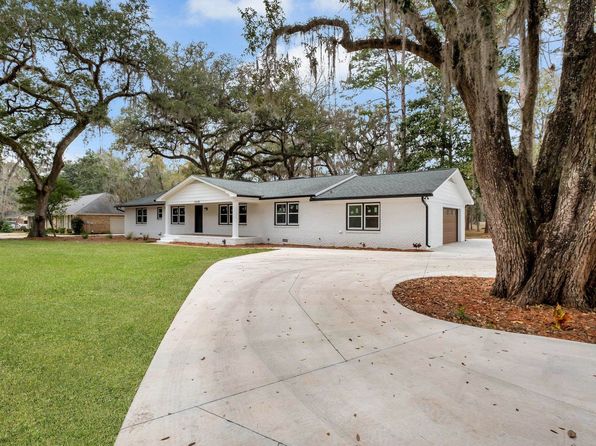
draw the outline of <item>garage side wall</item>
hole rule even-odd
[[[465,241],[465,202],[453,179],[449,179],[438,188],[428,200],[429,210],[429,243],[431,247],[435,247],[443,245],[443,208],[454,208],[458,210],[458,241]]]

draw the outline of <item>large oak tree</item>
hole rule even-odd
[[[13,151],[27,169],[35,188],[36,204],[30,234],[34,236],[44,236],[48,202],[64,164],[64,154],[71,144],[90,127],[108,125],[110,105],[116,101],[134,97],[142,91],[142,79],[147,64],[151,63],[153,52],[160,44],[149,27],[148,6],[144,0],[129,0],[120,3],[116,10],[108,2],[99,0],[89,5],[76,0],[32,0],[27,2],[7,0],[0,3],[0,144]]]
[[[465,106],[472,131],[475,174],[484,198],[486,212],[491,225],[497,262],[497,273],[492,294],[523,304],[548,303],[580,308],[595,308],[596,302],[596,46],[594,34],[594,0],[570,0],[565,28],[559,92],[555,108],[546,125],[538,156],[534,159],[534,121],[540,66],[541,23],[546,12],[541,0],[520,0],[513,2],[494,0],[430,0],[429,6],[420,2],[397,0],[394,21],[402,17],[408,29],[406,35],[355,38],[348,21],[338,18],[315,18],[303,24],[277,26],[272,33],[269,54],[274,53],[277,39],[297,34],[315,34],[329,48],[340,46],[349,52],[372,49],[406,50],[440,69],[456,88]],[[512,34],[519,43],[520,79],[519,95],[520,115],[519,146],[513,147],[508,118],[509,95],[500,87],[503,42]]]

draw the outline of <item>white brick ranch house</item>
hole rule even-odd
[[[293,179],[258,183],[196,176],[191,176],[166,192],[123,203],[120,207],[125,209],[125,233],[137,237],[146,235],[164,242],[189,242],[232,245],[261,243],[348,247],[410,248],[418,243],[424,248],[465,240],[465,206],[474,203],[458,169],[447,169],[371,176],[348,175]]]

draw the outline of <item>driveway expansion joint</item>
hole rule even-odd
[[[294,294],[292,290],[299,277],[301,273],[299,271],[291,285],[288,290],[288,293],[293,299],[299,307],[309,319],[326,340],[333,348],[343,360],[345,362],[347,360],[337,347],[333,344],[329,338],[320,327],[312,318],[299,301],[298,297]]]
[[[198,408],[206,413],[219,418],[228,422],[258,435],[274,442],[278,444],[276,445],[286,446],[285,444],[264,434],[232,420],[218,414],[210,411],[200,407]]]

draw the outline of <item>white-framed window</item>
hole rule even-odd
[[[219,224],[222,225],[226,225],[230,224],[231,220],[231,218],[229,218],[231,209],[230,209],[228,205],[219,204]]]
[[[233,205],[229,204],[220,204],[218,208],[218,219],[219,225],[231,225],[233,222]],[[247,204],[239,203],[239,225],[247,225]]]
[[[239,204],[239,224],[242,225],[246,225],[247,223],[247,204]]]
[[[147,208],[136,208],[136,224],[147,224]]]
[[[289,202],[288,205],[288,225],[298,225],[299,223],[299,203],[297,202]]]
[[[179,206],[175,207],[171,207],[171,224],[184,225],[185,223],[185,207],[183,206]]]
[[[299,202],[275,202],[274,205],[274,224],[277,226],[299,226]]]
[[[364,206],[365,211],[364,214],[364,230],[380,230],[380,203],[365,203]]]
[[[162,220],[163,216],[163,209],[162,207],[158,207],[156,211],[157,213],[157,220]]]
[[[347,230],[362,230],[363,226],[362,215],[362,211],[363,205],[360,203],[354,203],[350,204],[347,204]]]
[[[376,231],[380,231],[380,203],[348,203],[346,206],[346,229],[351,231],[355,230]]]

